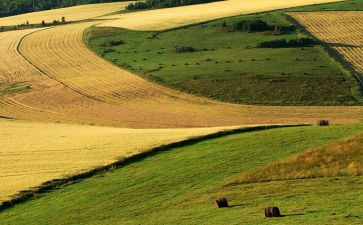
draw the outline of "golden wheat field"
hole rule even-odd
[[[297,20],[315,36],[329,45],[343,56],[346,60],[352,64],[359,73],[363,74],[363,13],[359,11],[355,12],[337,12],[332,11],[328,12],[294,12],[289,14]]]
[[[109,21],[101,24],[98,26],[104,26],[119,27],[137,30],[160,30],[196,23],[220,18],[233,16],[237,15],[267,11],[298,6],[323,3],[341,1],[339,0],[300,0],[302,1],[292,0],[227,0],[225,1],[216,2],[204,4],[171,8],[145,11],[132,13],[113,15],[102,17],[104,19],[113,19]]]
[[[50,23],[54,20],[60,20],[64,16],[67,22],[76,21],[88,19],[97,17],[105,15],[122,10],[131,2],[117,2],[115,3],[110,3],[94,4],[77,6],[66,8],[55,9],[24,14],[8,17],[0,18],[0,26],[10,26],[14,25],[25,24],[27,21],[31,24],[40,24],[43,19],[46,23]]]
[[[177,129],[135,129],[89,126],[43,123],[38,122],[34,123],[21,121],[15,121],[0,119],[0,157],[1,161],[0,168],[0,181],[1,185],[0,194],[0,201],[7,199],[19,191],[39,185],[45,181],[84,171],[96,167],[112,163],[121,158],[133,155],[153,147],[173,142],[180,141],[192,137],[205,135],[224,130],[233,129],[238,127],[193,128]]]
[[[9,64],[13,69],[4,70],[1,76],[8,77],[7,71],[21,71],[30,70],[35,71],[33,77],[40,81],[27,82],[33,87],[27,92],[3,97],[4,107],[0,107],[0,115],[13,118],[40,121],[65,122],[139,128],[192,127],[203,127],[248,124],[295,123],[315,123],[317,119],[328,118],[334,123],[347,123],[360,122],[363,117],[361,107],[317,107],[313,106],[305,107],[297,107],[251,106],[222,103],[186,94],[146,81],[135,75],[117,67],[97,56],[84,45],[82,38],[84,29],[94,24],[94,22],[87,22],[62,26],[41,30],[37,30],[24,36],[22,31],[7,32],[0,34],[0,36],[12,35],[21,38],[20,46],[10,45],[1,54],[15,58],[24,63]],[[32,64],[22,61],[27,60]]]

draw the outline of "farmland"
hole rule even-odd
[[[122,10],[131,2],[117,2],[115,3],[110,3],[96,4],[77,6],[66,8],[56,9],[49,11],[49,10],[30,13],[24,14],[8,17],[0,18],[0,26],[12,26],[22,24],[26,24],[27,20],[31,24],[39,24],[43,21],[50,24],[54,20],[60,20],[64,16],[67,22],[83,20],[101,16],[112,13],[118,11]]]
[[[348,126],[281,128],[270,130],[242,133],[205,141],[192,145],[169,150],[112,171],[51,192],[42,197],[17,206],[0,214],[1,221],[6,224],[45,224],[51,218],[53,224],[136,224],[155,223],[170,224],[174,223],[191,224],[207,223],[212,224],[228,223],[235,224],[245,223],[252,224],[278,224],[285,223],[304,224],[308,223],[351,224],[358,224],[362,221],[360,207],[362,200],[358,190],[362,185],[362,178],[353,176],[343,177],[327,177],[312,179],[291,180],[235,185],[229,185],[241,171],[252,171],[258,168],[262,168],[271,162],[301,153],[312,147],[334,145],[336,140],[356,133],[362,130],[362,125]],[[269,220],[264,219],[262,208],[270,204],[278,204],[286,217]],[[233,207],[225,209],[217,209],[213,200],[222,196],[227,197]]]
[[[360,32],[362,1],[312,0],[280,0],[268,1],[226,0],[180,7],[139,11],[125,11],[126,2],[86,5],[30,13],[0,19],[0,224],[287,224],[362,224],[362,159],[363,101],[359,78],[362,73]],[[279,206],[284,217],[264,220],[262,209],[271,205]],[[231,206],[225,209],[216,208],[215,199],[226,196]],[[330,126],[311,126],[324,119],[329,121]],[[57,1],[58,5],[80,3]],[[8,4],[8,12],[19,12]]]
[[[40,88],[36,88],[35,82],[30,83],[32,90],[22,93],[3,97],[8,102],[13,102],[0,109],[3,116],[20,119],[26,119],[57,122],[63,122],[143,128],[220,126],[245,124],[298,123],[315,123],[318,119],[325,118],[331,119],[335,123],[351,123],[360,121],[361,111],[359,107],[289,107],[255,106],[228,104],[214,101],[179,92],[145,80],[102,59],[86,48],[82,41],[83,30],[96,22],[71,24],[38,31],[24,37],[23,34],[30,31],[17,31],[1,33],[2,36],[15,35],[22,40],[19,47],[11,42],[12,38],[4,39],[10,42],[3,53],[9,58],[13,58],[12,54],[25,65],[19,68],[19,64],[8,64],[20,73],[30,67],[39,75],[33,77],[43,80]],[[10,69],[3,72],[4,76],[10,77],[12,75],[6,75]],[[29,109],[38,113],[28,113]],[[156,102],[160,103],[164,107],[159,107]],[[33,64],[26,63],[25,59]],[[25,107],[27,112],[22,113]]]
[[[363,74],[363,38],[362,40],[363,32],[361,28],[363,24],[363,14],[360,12],[351,11],[353,12],[301,12],[289,13],[314,35],[339,53],[347,61],[352,65],[357,74]]]
[[[202,136],[227,129],[232,129],[237,127],[198,128],[172,129],[142,129],[136,130],[132,129],[90,126],[72,125],[45,123],[36,123],[12,121],[0,119],[0,136],[7,139],[1,139],[1,151],[0,182],[2,186],[0,194],[0,201],[7,200],[11,196],[22,190],[37,186],[46,181],[85,171],[97,167],[106,165],[125,157],[128,157],[157,146],[183,140],[191,137]],[[16,140],[21,136],[21,142]]]
[[[338,0],[310,0],[298,1],[290,0],[258,1],[252,2],[248,0],[228,0],[226,1],[216,2],[205,4],[172,8],[152,10],[125,14],[117,14],[101,17],[103,19],[113,19],[97,26],[119,27],[134,30],[161,30],[173,28],[220,18],[229,17],[244,14],[262,12],[285,8],[295,7],[299,6],[340,1]],[[142,20],[138,18],[147,18]]]
[[[241,32],[231,31],[233,25],[241,21],[265,21],[270,27],[296,27],[282,12],[275,12],[255,15],[242,16],[218,20],[208,23],[156,33],[152,32],[142,32],[120,29],[94,27],[89,29],[85,36],[85,41],[96,53],[115,64],[145,78],[176,89],[196,95],[212,98],[217,100],[243,104],[284,105],[359,105],[362,99],[360,94],[351,90],[360,88],[358,83],[353,79],[352,75],[326,53],[321,45],[317,44],[312,46],[281,48],[261,48],[257,46],[264,41],[292,40],[310,36],[298,29],[278,35],[274,35],[267,32]],[[177,51],[177,47],[190,47],[192,51],[181,52]],[[124,44],[112,45],[106,44],[120,39]],[[359,60],[358,54],[353,57]],[[213,73],[208,72],[213,69]]]

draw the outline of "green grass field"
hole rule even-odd
[[[310,147],[323,146],[343,137],[348,136],[363,130],[363,124],[360,125],[345,125],[325,127],[305,127],[281,128],[236,134],[205,141],[192,145],[168,150],[120,168],[47,193],[37,199],[31,200],[1,212],[0,217],[1,224],[50,224],[87,224],[362,224],[363,218],[361,207],[363,200],[362,189],[363,183],[362,177],[331,177],[312,179],[288,180],[246,184],[228,185],[240,172],[256,170],[273,162],[301,152]],[[273,204],[279,206],[285,217],[269,219],[264,219],[263,208]],[[232,207],[223,209],[217,209],[213,200],[219,197],[227,197]]]
[[[280,11],[222,19],[203,24],[165,31],[160,33],[133,31],[113,28],[90,28],[85,35],[85,41],[92,50],[106,59],[145,78],[182,91],[228,102],[254,104],[277,105],[347,105],[362,104],[362,97],[355,94],[358,84],[346,70],[326,53],[320,45],[305,47],[277,48],[258,48],[258,44],[264,41],[284,39],[293,39],[308,36],[298,29],[281,35],[273,35],[267,32],[231,32],[226,28],[220,28],[221,24],[226,23],[227,27],[232,25],[237,21],[258,19],[266,22],[272,26],[286,26],[294,24]],[[181,52],[175,51],[175,47],[194,47],[194,52]],[[313,7],[301,9],[312,11]],[[351,6],[347,2],[344,6]],[[337,7],[333,3],[331,7]],[[362,4],[358,0],[357,4]],[[318,8],[323,6],[313,6]]]

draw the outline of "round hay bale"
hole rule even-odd
[[[265,217],[279,217],[281,216],[279,208],[274,206],[275,207],[268,207],[264,209]]]
[[[221,198],[216,200],[217,206],[218,208],[222,208],[229,207],[228,202],[226,198]]]

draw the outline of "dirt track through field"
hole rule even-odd
[[[357,11],[349,11],[343,12],[340,11],[336,12],[294,12],[289,14],[305,27],[306,27],[308,31],[334,49],[344,57],[347,62],[351,63],[355,70],[363,76],[363,12]]]
[[[124,28],[138,30],[161,30],[215,19],[220,18],[234,16],[244,14],[261,12],[293,7],[339,1],[340,0],[252,0],[225,0],[227,1],[214,2],[212,3],[171,8],[144,11],[132,13],[113,15],[101,17],[105,19],[114,19],[99,25],[102,26],[120,27]]]
[[[106,165],[124,157],[128,157],[153,147],[187,139],[191,137],[202,136],[224,130],[234,129],[234,127],[172,129],[131,129],[76,125],[37,123],[4,120],[0,118],[0,157],[1,161],[0,166],[0,202],[7,199],[18,192],[32,187],[37,186],[46,181],[72,174],[76,174],[96,167]]]

